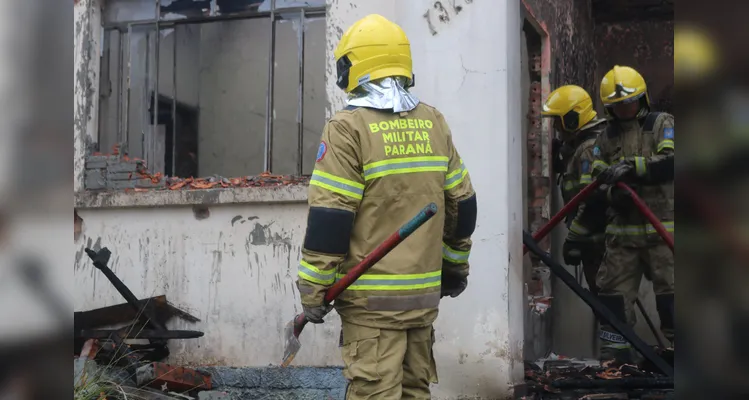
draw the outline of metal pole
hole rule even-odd
[[[176,132],[176,128],[177,124],[176,113],[177,83],[177,42],[178,38],[177,33],[178,29],[175,25],[173,32],[173,75],[172,83],[173,87],[172,94],[173,101],[172,102],[172,150],[171,148],[172,156],[171,176],[177,176],[176,171],[177,150],[176,141],[177,143]]]
[[[125,42],[122,31],[117,30],[118,44],[118,48],[119,56],[118,54],[117,76],[118,80],[117,85],[117,135],[115,144],[120,144],[123,140],[123,132],[124,128],[123,123],[123,109],[124,103],[123,86],[124,72]]]
[[[141,152],[140,157],[148,162],[146,148],[145,134],[148,118],[146,108],[148,105],[148,100],[149,94],[148,94],[150,79],[149,73],[151,64],[150,37],[149,33],[147,30],[145,34],[145,62],[143,87],[143,91],[141,99],[142,103],[139,115],[140,119],[141,139],[140,137],[141,145]]]
[[[124,120],[125,135],[124,140],[122,144],[126,144],[127,147],[129,147],[129,109],[131,97],[131,81],[132,59],[132,41],[133,29],[132,25],[128,27],[127,53],[128,55],[127,68],[127,72],[125,78],[127,83],[126,87],[127,93],[125,98],[124,115],[125,122]]]
[[[155,64],[154,68],[155,72],[154,91],[153,95],[154,103],[153,123],[151,129],[151,136],[148,144],[149,146],[149,156],[146,160],[146,165],[151,166],[155,163],[155,159],[153,160],[150,158],[155,158],[155,145],[158,127],[158,110],[159,101],[158,97],[159,89],[159,78],[160,40],[160,0],[155,0],[157,21],[155,27],[155,54],[154,58]],[[154,173],[160,171],[151,171]]]
[[[305,34],[306,22],[304,10],[300,10],[300,27],[298,37],[299,41],[298,45],[299,69],[298,107],[298,152],[297,175],[303,175],[303,162],[304,126],[304,89],[305,43]]]
[[[607,308],[598,298],[589,291],[584,289],[575,281],[573,276],[560,264],[551,258],[551,256],[540,248],[535,240],[528,232],[523,231],[523,241],[526,247],[540,258],[560,280],[578,295],[594,312],[601,319],[607,322],[626,339],[648,360],[664,373],[670,377],[674,377],[674,368],[670,365],[636,334],[631,326],[622,321]]]
[[[653,334],[659,345],[663,349],[667,348],[664,342],[659,333],[659,330],[655,326],[653,322],[650,318],[640,299],[636,298],[635,302],[640,311],[644,318],[646,323]]]
[[[218,15],[211,17],[199,16],[201,17],[192,17],[175,20],[166,20],[161,22],[161,27],[171,27],[177,25],[211,23],[219,21],[254,19],[268,18],[272,11],[265,11],[261,12],[253,11],[223,15]],[[310,17],[315,16],[325,17],[326,13],[326,7],[290,7],[284,9],[284,13],[292,14],[300,10],[304,10],[306,16]],[[110,23],[103,25],[103,29],[123,29],[131,25],[135,26],[150,25],[156,22],[155,18],[147,20],[139,20],[122,23]]]
[[[264,168],[266,172],[270,172],[272,169],[273,132],[273,112],[274,104],[273,100],[274,94],[274,75],[275,53],[275,42],[276,38],[275,19],[275,0],[271,0],[271,10],[270,14],[271,30],[271,35],[269,55],[269,65],[268,82],[266,104],[266,126],[265,145]]]

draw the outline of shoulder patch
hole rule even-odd
[[[599,146],[595,146],[593,149],[593,155],[596,156],[600,156],[601,152]]]
[[[673,139],[674,137],[674,129],[673,127],[669,127],[664,129],[664,138],[667,139]]]
[[[316,162],[320,162],[323,159],[327,152],[327,145],[325,141],[321,141],[321,142],[319,146],[316,158]]]
[[[586,174],[590,173],[590,164],[588,160],[583,160],[582,163],[582,167],[581,165],[582,170],[581,172],[582,174]]]

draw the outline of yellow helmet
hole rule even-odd
[[[675,79],[677,83],[687,83],[704,78],[716,71],[718,59],[716,48],[712,40],[702,31],[693,27],[681,27],[677,26],[675,29],[674,46],[674,69]]]
[[[647,92],[647,86],[645,81],[641,74],[631,67],[615,65],[610,71],[608,71],[602,80],[600,87],[600,97],[603,104],[606,108],[606,112],[611,115],[609,108],[615,104],[620,103],[627,103],[636,101],[640,102],[641,113],[647,113],[650,107],[649,98]]]
[[[408,79],[410,87],[413,83],[412,62],[409,40],[401,27],[378,14],[371,14],[354,23],[344,34],[334,52],[337,71],[337,85],[348,93],[365,82],[392,76],[402,76]]]
[[[565,85],[554,90],[543,105],[541,115],[548,117],[559,117],[561,121],[563,129],[570,132],[575,132],[581,128],[596,117],[597,113],[593,110],[593,103],[589,94],[581,87],[574,85]]]

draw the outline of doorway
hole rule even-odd
[[[549,53],[548,35],[525,7],[521,37],[521,95],[523,147],[523,203],[524,213],[523,228],[530,232],[536,231],[548,221],[553,183],[550,178],[549,162],[550,126],[541,116],[541,109],[544,96],[549,90],[549,72],[548,63],[544,63],[544,55]],[[542,358],[550,353],[552,345],[552,324],[551,313],[547,311],[551,305],[552,295],[551,271],[534,256],[526,255],[523,260],[524,281],[528,303],[524,317],[524,359],[531,360]],[[539,244],[548,251],[551,245],[548,237]]]

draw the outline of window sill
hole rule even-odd
[[[308,184],[291,184],[291,185],[256,187],[237,187],[206,189],[180,190],[165,190],[153,189],[141,191],[86,191],[75,194],[74,201],[75,209],[128,208],[199,205],[243,204],[264,203],[301,203],[307,201]]]

